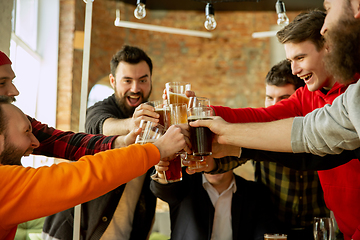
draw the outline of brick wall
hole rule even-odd
[[[213,32],[214,38],[210,39],[122,28],[114,26],[116,4],[115,1],[102,1],[98,0],[93,3],[93,13],[89,83],[89,90],[98,81],[109,74],[109,62],[113,54],[120,49],[123,44],[135,45],[145,50],[154,62],[152,99],[160,98],[166,82],[173,81],[190,82],[197,95],[210,97],[212,104],[234,107],[256,107],[263,106],[265,92],[264,87],[264,79],[270,67],[270,49],[269,38],[255,39],[251,37],[252,32],[267,31],[276,23],[276,11],[270,12],[216,12],[217,27]],[[146,18],[138,21],[133,15],[134,5],[120,4],[121,14],[121,20],[134,21],[165,26],[207,31],[203,28],[204,12],[190,11],[152,11],[148,10]],[[78,119],[82,58],[82,50],[73,50],[73,59],[69,58],[67,63],[73,63],[72,86],[68,85],[72,94],[66,100],[72,103],[59,104],[58,108],[72,108],[67,110],[72,115],[68,129],[77,130]],[[63,0],[61,2],[71,2],[71,6],[75,8],[75,29],[70,30],[84,31],[85,3],[81,0]],[[73,11],[65,11],[63,5],[61,19],[66,18],[71,25]],[[297,13],[287,13],[291,21]],[[62,84],[63,79],[59,77],[59,92]],[[74,33],[66,30],[66,34],[70,36]],[[70,117],[66,114],[62,114],[61,119],[63,116]],[[62,120],[58,117],[58,122]]]

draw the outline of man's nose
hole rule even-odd
[[[9,87],[7,92],[7,96],[12,97],[18,96],[19,95],[19,91],[18,90],[12,82]]]
[[[301,68],[300,67],[297,63],[293,62],[292,61],[291,67],[293,76],[294,75],[296,75],[300,73],[301,72]]]
[[[140,92],[140,85],[137,81],[133,81],[132,85],[131,86],[131,91],[134,93]]]
[[[35,148],[39,147],[40,144],[37,138],[32,134],[31,135],[31,147],[35,149]]]

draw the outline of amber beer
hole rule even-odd
[[[169,104],[181,103],[185,103],[188,104],[189,102],[189,98],[184,94],[180,94],[169,92],[168,97],[169,95]]]
[[[181,158],[179,153],[173,160],[169,161],[168,171],[164,171],[166,181],[169,183],[181,181],[182,179],[181,159]]]
[[[155,112],[159,114],[159,124],[165,127],[166,130],[169,127],[170,123],[170,108],[165,106],[162,107],[157,107],[155,108]]]
[[[186,91],[191,89],[191,85],[190,83],[176,82],[169,82],[165,84],[167,95],[168,104],[183,103],[189,104],[189,99],[190,98],[186,97]]]
[[[189,123],[190,139],[191,143],[193,152],[193,155],[198,156],[207,156],[212,154],[212,144],[213,134],[211,130],[207,127],[191,127]],[[211,117],[193,116],[189,116],[188,119],[188,123],[198,120],[209,120],[213,119]]]

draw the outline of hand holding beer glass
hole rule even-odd
[[[208,156],[212,154],[212,144],[213,134],[209,128],[205,127],[194,127],[190,126],[190,122],[198,120],[211,120],[213,111],[211,107],[206,106],[194,107],[188,109],[188,119],[190,135],[190,140],[192,147],[194,157],[201,156],[201,158],[193,159],[199,162],[193,167],[190,166],[189,170],[195,169],[197,168],[204,167],[206,166],[200,166],[200,162],[205,162],[204,156]]]
[[[140,124],[140,128],[142,129],[140,133],[136,138],[135,142],[136,144],[140,144],[142,145],[148,143],[152,143],[154,142],[165,133],[165,129],[164,126],[160,125],[160,124],[149,121],[143,120],[141,120]]]
[[[160,115],[159,118],[159,124],[165,127],[167,130],[170,125],[170,109],[168,105],[166,104],[161,100],[153,100],[155,101],[151,101],[144,103],[153,107],[154,107],[155,112]]]

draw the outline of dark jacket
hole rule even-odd
[[[108,226],[113,216],[124,190],[126,184],[123,184],[114,190],[100,197],[86,203],[82,204],[81,219],[81,230],[80,234],[82,240],[88,239],[95,240],[100,239]],[[130,240],[136,240],[147,239],[149,233],[154,219],[156,203],[156,198],[150,190],[149,186],[150,182],[150,174],[155,170],[152,168],[147,172],[135,211],[134,216]],[[103,123],[106,119],[111,117],[121,119],[128,118],[117,105],[114,95],[94,105],[87,110],[86,131],[92,134],[98,134],[102,133],[102,127]],[[72,208],[53,215],[46,218],[43,228],[43,232],[54,238],[61,239],[73,239],[74,213],[74,209]],[[67,193],[58,193],[62,195]]]
[[[186,174],[183,170],[183,180],[179,182],[168,184],[161,184],[155,181],[151,181],[150,187],[155,195],[169,204],[170,208],[171,230],[171,240],[205,240],[211,238],[214,214],[215,210],[207,193],[202,184],[202,174],[198,173],[191,175]],[[249,181],[235,175],[237,190],[233,195],[231,209],[232,219],[233,239],[252,240],[263,240],[264,233],[272,232],[276,232],[277,228],[277,221],[274,215],[269,194],[265,187],[255,182]]]

